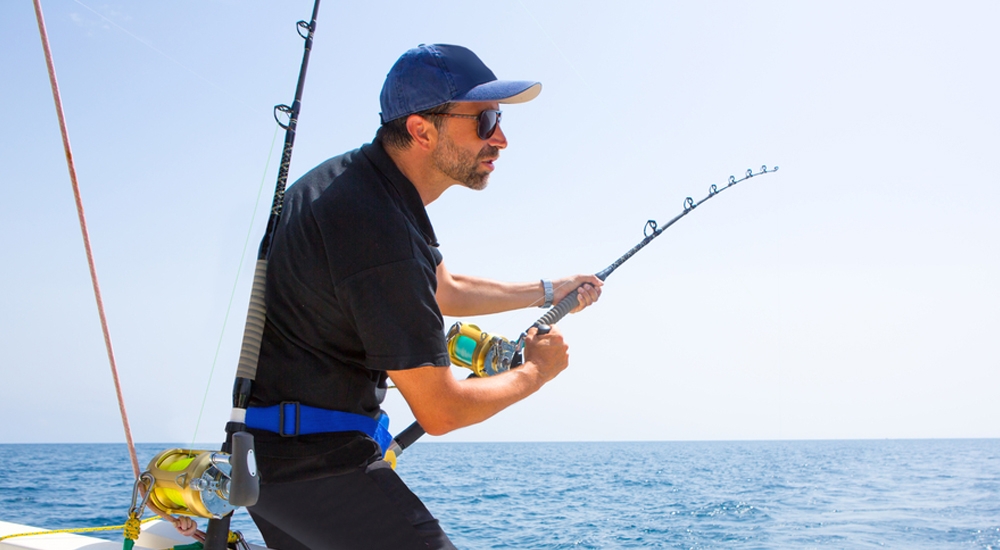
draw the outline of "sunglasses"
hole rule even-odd
[[[428,116],[438,116],[458,118],[465,118],[478,120],[477,130],[477,134],[480,139],[485,140],[489,139],[494,133],[500,122],[502,112],[498,110],[485,110],[477,115],[465,114],[441,113],[429,113]]]

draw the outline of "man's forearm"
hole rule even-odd
[[[449,316],[469,316],[496,313],[544,304],[544,290],[541,281],[530,283],[510,283],[463,275],[452,275],[441,264],[438,269],[438,288],[436,297],[442,313]]]
[[[481,422],[537,391],[545,383],[534,364],[490,378],[452,379],[439,385],[433,393],[406,391],[408,379],[397,372],[390,375],[402,392],[416,419],[429,435],[440,435]],[[440,369],[451,377],[450,371]]]

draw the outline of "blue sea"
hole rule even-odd
[[[1000,439],[979,440],[883,440],[835,441],[562,443],[418,443],[401,456],[398,471],[441,522],[458,548],[564,549],[667,548],[699,549],[718,548],[787,549],[827,548],[1000,549]],[[0,445],[0,520],[51,528],[114,525],[123,523],[130,502],[133,478],[125,446],[120,444]],[[232,522],[253,542],[263,542],[244,510]],[[141,465],[170,445],[142,444],[138,448]],[[120,533],[102,536],[120,541]]]

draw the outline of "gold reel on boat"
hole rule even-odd
[[[149,502],[166,513],[220,519],[241,506],[249,506],[256,503],[259,487],[252,436],[244,431],[233,435],[233,454],[218,452],[181,449],[171,449],[161,452],[152,459],[146,471],[140,478],[148,483],[147,496]]]
[[[179,449],[171,449],[161,452],[151,460],[147,469],[139,478],[145,484],[148,502],[166,513],[220,519],[241,506],[251,506],[256,503],[259,492],[259,483],[252,435],[243,431],[232,434],[231,445],[232,453]]]
[[[160,453],[151,460],[147,469],[148,474],[152,477],[152,487],[148,487],[150,503],[167,513],[218,519],[235,510],[236,506],[230,505],[229,498],[231,468],[228,455],[216,452],[180,449],[170,449]]]

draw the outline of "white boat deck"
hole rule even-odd
[[[48,534],[13,538],[0,541],[0,550],[122,550],[122,542],[114,542],[86,535],[67,533]],[[164,550],[178,545],[191,544],[196,540],[181,536],[168,521],[158,520],[143,524],[140,536],[135,545],[134,550]],[[31,532],[46,531],[46,529],[0,521],[0,537],[8,535]],[[267,550],[263,547],[250,545],[253,550]]]

